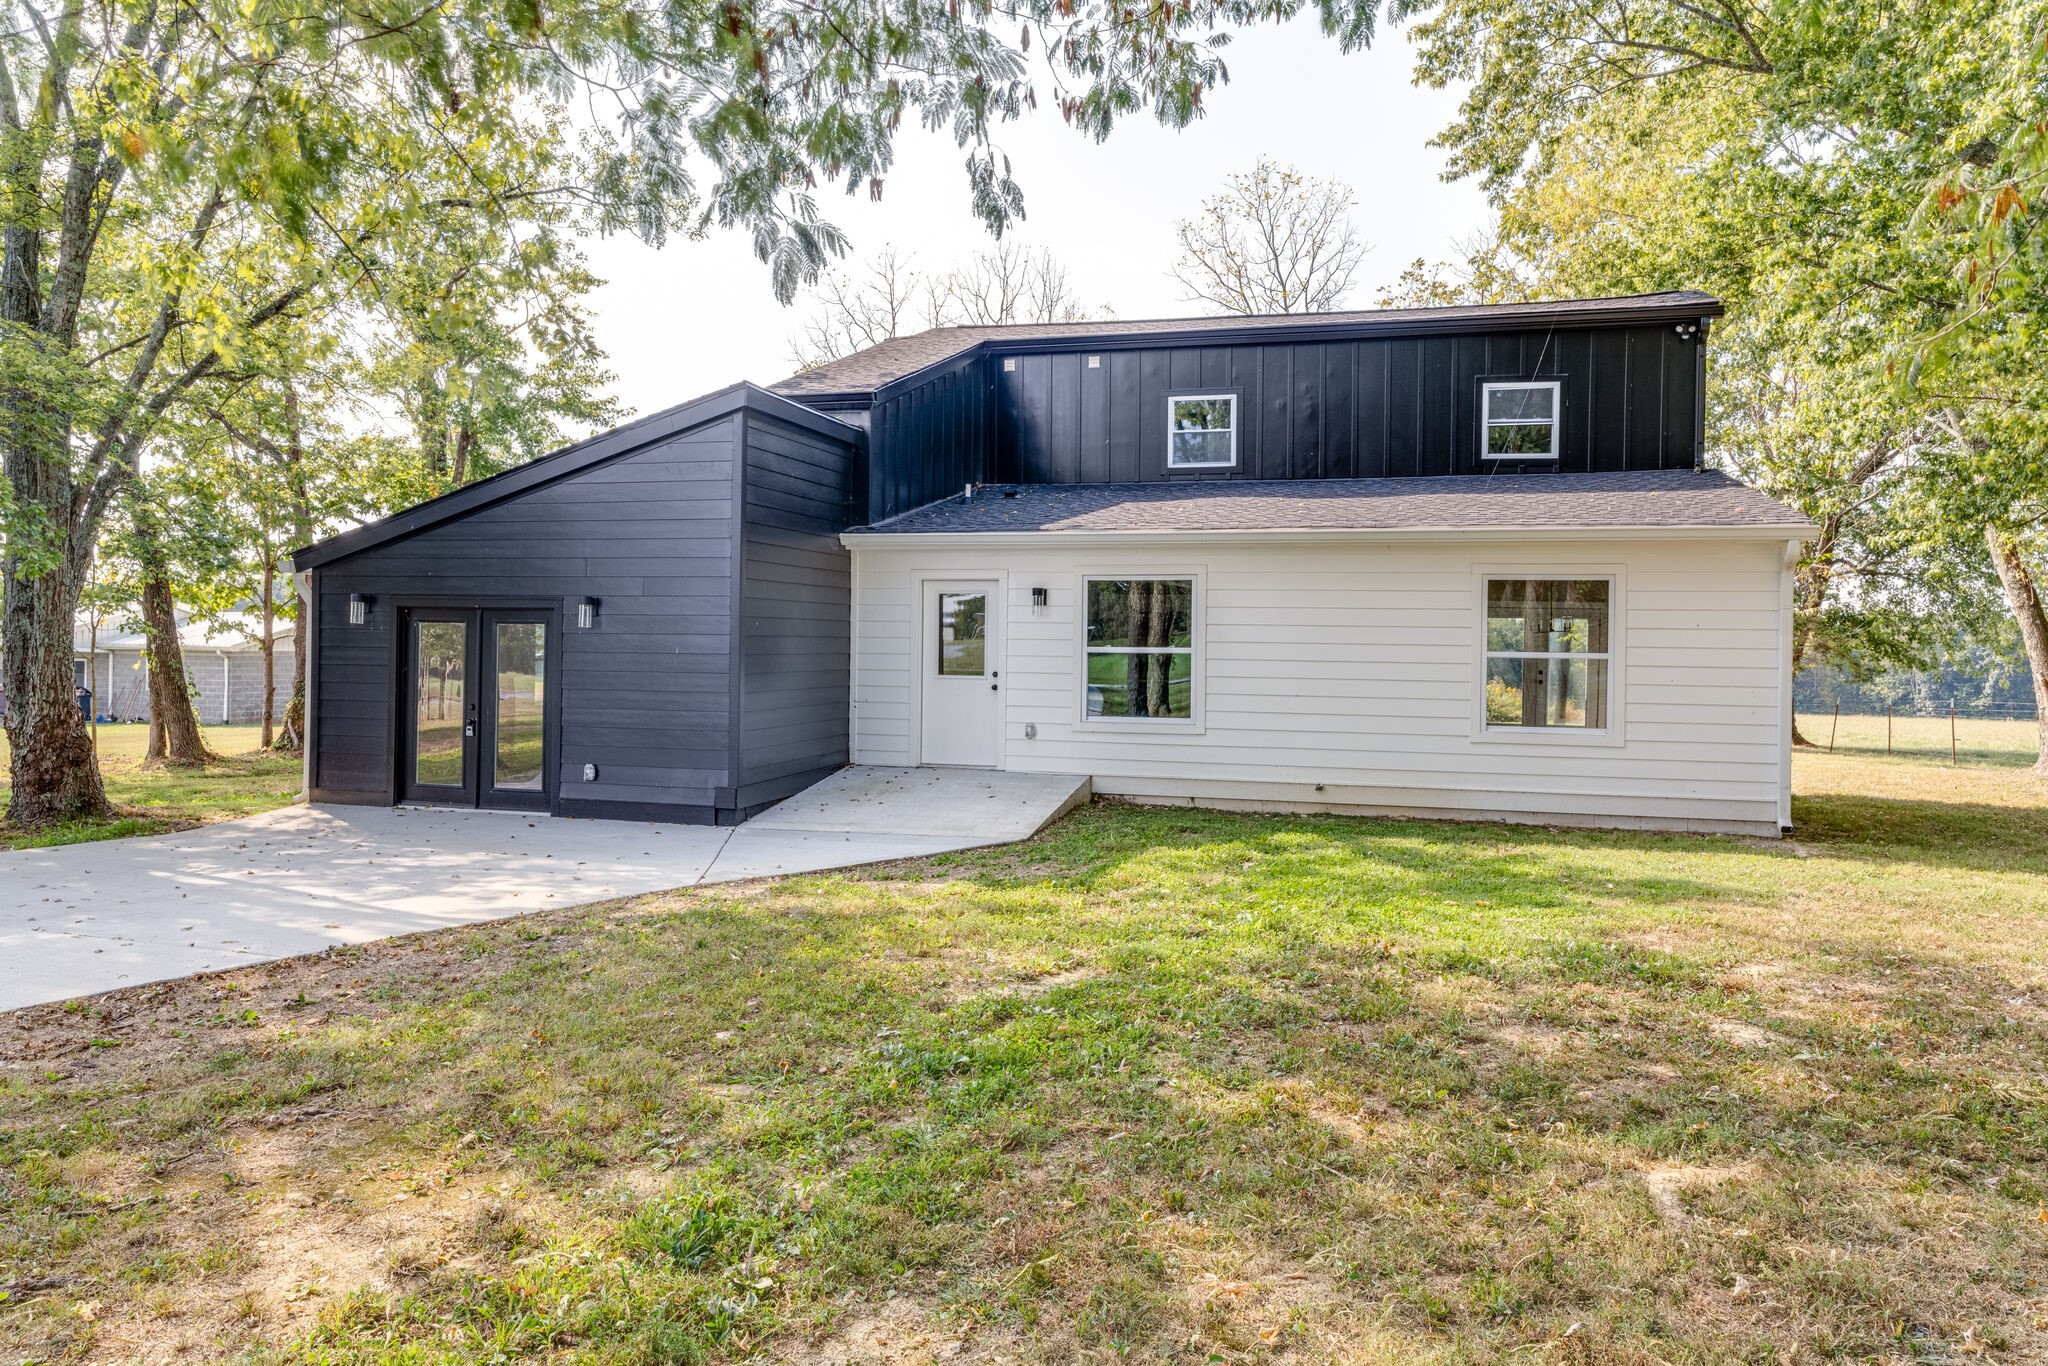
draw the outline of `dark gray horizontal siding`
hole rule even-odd
[[[858,453],[770,420],[750,415],[743,482],[743,544],[740,604],[739,784],[743,790],[762,789],[847,763],[849,738],[851,587],[850,558],[836,535],[861,520],[864,502]]]
[[[396,769],[396,703],[399,681],[398,604],[409,598],[550,603],[560,609],[562,799],[695,808],[714,805],[719,790],[732,787],[730,717],[732,693],[735,476],[739,418],[729,415],[703,427],[326,566],[318,571],[320,607],[315,784],[322,789],[389,793]],[[347,597],[354,591],[372,595],[371,623],[357,629],[346,625]],[[588,595],[601,603],[596,629],[577,629],[576,604]],[[599,781],[583,782],[582,768],[597,763]]]

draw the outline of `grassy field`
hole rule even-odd
[[[1954,727],[1955,755],[1958,764],[2029,766],[2036,761],[2039,732],[2034,722],[1958,717]],[[1817,748],[1826,749],[1832,740],[1836,754],[1884,755],[1887,751],[1887,718],[1882,715],[1834,715],[1821,713],[1799,715],[1801,733]],[[1889,722],[1891,753],[1895,756],[1948,760],[1951,753],[1951,723],[1947,717],[1899,716]]]
[[[1803,754],[1795,839],[1777,842],[1093,806],[1028,845],[846,873],[634,899],[0,1016],[0,1360],[354,1362],[1502,1361],[1507,1362],[2039,1361],[2048,1340],[2048,786],[2025,771]]]
[[[301,760],[262,753],[258,726],[217,726],[203,728],[207,743],[224,761],[199,770],[142,767],[148,727],[134,724],[109,725],[98,728],[100,761],[107,792],[120,814],[111,822],[76,822],[25,832],[0,821],[0,849],[34,847],[161,832],[271,809],[291,802],[301,789]],[[8,789],[5,739],[0,736],[0,806]]]

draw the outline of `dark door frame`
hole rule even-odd
[[[560,600],[406,597],[395,602],[399,625],[393,686],[398,725],[393,753],[397,800],[478,809],[528,810],[552,813],[558,811],[560,737],[562,721],[562,616]],[[462,783],[457,787],[421,786],[413,781],[416,714],[411,693],[415,671],[414,623],[420,620],[462,621],[466,639],[464,720],[475,732],[466,736]],[[542,788],[538,791],[492,789],[490,760],[496,719],[494,623],[505,620],[542,622],[544,635]]]

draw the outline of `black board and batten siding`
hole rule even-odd
[[[319,610],[313,643],[309,783],[314,800],[387,804],[397,800],[403,663],[399,627],[404,605],[549,607],[557,610],[560,683],[556,810],[563,814],[724,823],[811,782],[845,760],[850,568],[834,534],[858,522],[862,462],[858,433],[827,419],[779,420],[792,405],[750,388],[689,407],[710,409],[702,421],[634,444],[603,436],[626,450],[544,481],[546,461],[522,468],[532,485],[350,554],[345,536],[307,553]],[[601,603],[594,628],[578,629],[575,607],[586,596]],[[366,625],[348,625],[350,594],[371,598]],[[487,484],[450,496],[488,498]],[[598,781],[582,780],[585,764],[598,765]]]
[[[987,355],[972,353],[949,364],[878,393],[868,413],[870,464],[868,503],[869,520],[882,520],[960,492],[966,484],[992,482],[998,477],[996,455],[998,447],[996,397],[990,378],[993,363]]]
[[[1668,325],[1311,342],[1058,351],[983,358],[997,396],[995,482],[1091,484],[1199,478],[1300,479],[1683,469],[1693,467],[1699,445],[1699,341]],[[1559,458],[1554,462],[1481,460],[1480,405],[1483,382],[1508,379],[1559,380],[1562,411]],[[1167,471],[1168,397],[1197,394],[1238,394],[1238,463],[1231,470]]]

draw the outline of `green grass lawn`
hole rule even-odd
[[[224,759],[203,769],[145,768],[142,761],[148,741],[146,725],[109,724],[98,727],[98,751],[107,793],[119,812],[113,821],[75,822],[25,831],[0,822],[0,849],[34,847],[161,832],[266,810],[290,803],[301,790],[301,762],[296,756],[280,756],[262,752],[259,726],[216,726],[202,728],[207,744]],[[0,807],[8,790],[5,738],[0,736]]]
[[[2048,1337],[2048,787],[2026,771],[1841,755],[1798,758],[1797,837],[1780,842],[1092,806],[1027,845],[823,876],[630,899],[0,1017],[0,1360],[324,1362],[1044,1361],[1743,1362],[2037,1360]]]

